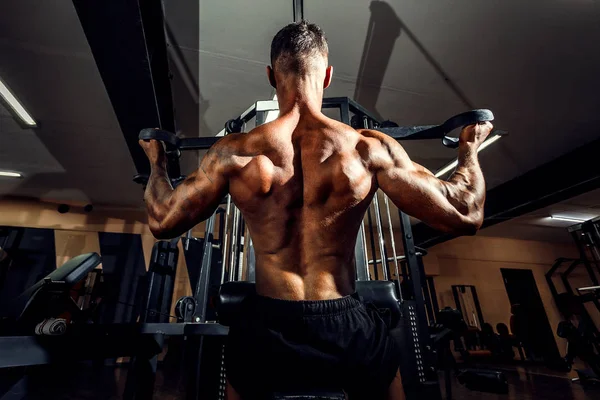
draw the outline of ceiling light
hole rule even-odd
[[[579,292],[590,291],[595,291],[600,289],[600,286],[591,286],[589,287],[585,287],[577,288],[578,293]]]
[[[19,118],[26,127],[32,128],[37,126],[37,123],[25,109],[23,106],[11,92],[0,78],[0,95]]]
[[[549,217],[553,220],[568,222],[569,222],[579,223],[587,221],[585,219],[573,218],[569,217],[557,216],[552,215]]]
[[[458,161],[456,160],[455,160],[440,170],[434,176],[438,178],[444,175],[451,170],[452,170],[458,165]]]
[[[11,171],[6,171],[0,170],[0,177],[5,177],[18,178],[22,178],[23,176],[22,174],[17,172]]]
[[[480,146],[476,151],[479,152],[488,147],[492,144],[499,140],[505,133],[505,132],[500,131],[491,137],[482,144]],[[456,159],[450,163],[437,172],[435,173],[435,177],[439,178],[455,168],[458,164],[458,160]]]

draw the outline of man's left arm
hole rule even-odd
[[[151,172],[144,196],[148,214],[149,227],[154,236],[159,239],[173,238],[179,236],[200,222],[210,217],[228,191],[227,164],[224,159],[224,149],[223,140],[216,143],[203,158],[200,164],[200,168],[190,175],[174,189],[167,174],[167,160],[163,145],[159,142],[152,140],[147,142],[139,141],[149,159],[151,166]]]

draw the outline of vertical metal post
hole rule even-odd
[[[586,233],[582,231],[573,231],[572,235],[575,241],[579,251],[581,260],[582,260],[590,278],[594,286],[599,285],[597,277],[592,268],[587,256],[585,246],[582,239],[584,237],[587,239]]]
[[[257,111],[255,119],[255,125],[258,126],[264,124],[265,119],[266,115],[265,111]]]
[[[357,280],[363,281],[370,280],[369,267],[367,254],[366,237],[364,223],[364,218],[361,223],[357,237],[355,248],[355,252],[356,274]],[[345,98],[343,102],[341,102],[339,106],[340,110],[340,118],[341,122],[347,125],[350,125],[350,111],[348,98]]]
[[[378,195],[376,191],[373,201],[376,222],[376,226],[379,239],[379,244],[380,254],[382,262],[382,266],[383,280],[389,280],[389,270],[387,252],[385,248],[385,241],[384,237],[381,217],[381,213],[379,205]]]
[[[256,280],[255,258],[255,254],[252,239],[249,235],[247,246],[248,246],[247,251],[247,257],[246,261],[247,269],[247,281],[251,282],[255,282]]]
[[[298,22],[304,20],[304,9],[303,0],[293,0],[293,20],[294,22]]]
[[[384,201],[389,228],[390,237],[393,256],[393,261],[395,269],[396,276],[398,283],[398,288],[400,288],[401,281],[400,280],[400,275],[397,255],[395,243],[395,238],[393,230],[391,215],[388,196],[385,194],[383,194],[384,198]],[[402,291],[398,290],[401,303],[404,301]]]
[[[373,198],[372,204],[374,208],[376,224],[376,228],[378,236],[379,248],[380,252],[383,280],[389,280],[389,270],[388,266],[387,253],[385,247],[385,240],[383,234],[381,215],[378,198],[377,191]],[[363,128],[368,129],[372,124],[366,116],[363,116]],[[378,278],[376,256],[374,251],[373,253],[374,267],[376,278]],[[369,223],[372,224],[370,213],[369,211]],[[371,236],[372,234],[372,228],[371,230]],[[373,243],[373,236],[372,241]]]
[[[405,260],[402,260],[400,263],[401,270],[402,276],[402,282],[408,282],[409,280],[410,279]]]
[[[196,289],[195,297],[198,305],[196,315],[196,322],[206,322],[206,310],[208,302],[208,295],[210,272],[212,262],[213,236],[215,217],[214,213],[210,218],[206,220],[205,232],[201,268],[199,280]]]
[[[413,337],[415,344],[419,376],[423,383],[426,379],[426,370],[429,375],[429,367],[431,363],[429,352],[429,335],[425,307],[422,288],[422,280],[426,278],[421,275],[419,268],[414,241],[412,234],[412,229],[409,216],[399,210],[402,232],[402,237],[407,265],[411,275],[410,281],[413,287],[415,305],[414,316],[416,320],[415,327],[416,332],[414,332]]]
[[[471,286],[471,293],[475,304],[477,315],[479,319],[480,324],[483,325],[485,322],[480,304],[475,286]]]
[[[245,223],[242,216],[240,211],[239,216],[239,222],[237,242],[238,244],[236,251],[236,264],[237,280],[240,281],[242,280],[243,272],[243,248],[245,245],[245,238],[244,234],[245,228]]]
[[[192,229],[191,229],[186,232],[185,249],[187,252],[189,249],[189,243],[192,239]]]
[[[224,222],[220,227],[221,233],[220,231],[220,236],[223,237],[222,250],[221,248],[222,254],[222,259],[221,280],[221,284],[223,284],[225,279],[225,272],[227,265],[227,254],[228,256],[227,247],[229,234],[227,230],[229,221],[232,202],[231,201],[231,197],[228,193],[227,198],[227,202],[225,215]]]
[[[231,242],[229,254],[228,264],[229,272],[229,281],[235,281],[235,265],[237,242],[237,238],[238,224],[239,222],[238,217],[239,211],[235,205],[233,205],[233,214],[231,238],[230,242]]]
[[[358,234],[355,246],[355,253],[356,275],[356,279],[360,281],[365,281],[370,280],[369,271],[367,252],[366,243],[366,238],[364,226],[364,219],[361,223]]]
[[[599,248],[600,244],[600,230],[598,227],[598,222],[594,221],[590,221],[592,222],[587,222],[583,224],[588,231],[588,236],[591,245],[590,250],[596,269],[596,270],[600,275],[600,252]]]
[[[371,213],[371,205],[367,210],[368,226],[370,234],[370,243],[371,247],[374,276],[374,280],[379,280],[379,275],[377,267],[377,258],[375,242],[374,235],[372,218]]]
[[[350,114],[349,103],[348,98],[345,98],[345,100],[341,105],[340,103],[341,122],[347,125],[350,125]]]

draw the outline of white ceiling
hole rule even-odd
[[[26,177],[22,180],[0,179],[0,193],[43,198],[49,200],[125,204],[139,203],[141,189],[132,185],[130,180],[135,170],[117,121],[78,18],[71,1],[43,2],[28,0],[13,0],[3,3],[0,15],[0,75],[39,123],[41,128],[34,130],[22,130],[3,109],[0,119],[0,168],[22,171]]]
[[[493,187],[599,137],[598,94],[600,90],[600,53],[596,49],[600,41],[599,2],[588,0],[471,1],[405,0],[385,3],[362,0],[305,0],[305,18],[321,25],[330,40],[330,62],[334,67],[334,82],[325,96],[352,96],[383,117],[407,125],[439,123],[454,114],[475,107],[490,107],[497,115],[496,126],[511,133],[482,154],[482,163],[489,187]],[[6,0],[0,17],[0,74],[41,124],[36,131],[20,129],[4,111],[0,116],[0,168],[24,171],[25,179],[18,181],[0,180],[0,194],[24,195],[58,201],[87,201],[98,204],[141,205],[141,189],[131,182],[134,167],[89,47],[71,1],[41,2],[30,0]],[[292,0],[255,0],[250,8],[246,0],[185,2],[165,0],[167,22],[175,37],[192,76],[187,76],[173,63],[173,91],[178,127],[185,136],[212,136],[221,129],[225,121],[240,114],[253,102],[273,96],[264,72],[272,36],[292,18]],[[404,145],[413,159],[434,170],[446,164],[456,153],[435,142],[408,143]],[[367,68],[360,87],[356,85],[364,52]],[[188,154],[182,162],[188,172],[198,160]],[[370,21],[374,37],[365,47]],[[189,81],[196,82],[199,96],[189,89]]]

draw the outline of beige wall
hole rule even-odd
[[[55,238],[56,266],[59,267],[75,256],[85,253],[95,252],[100,254],[100,248],[98,234],[97,232],[60,230],[55,230],[54,233]]]
[[[455,307],[450,285],[459,284],[468,284],[476,286],[485,320],[493,324],[503,322],[509,325],[510,306],[499,268],[523,268],[532,270],[553,331],[560,320],[560,316],[549,291],[544,275],[557,257],[578,257],[575,246],[561,244],[477,236],[459,238],[433,247],[424,259],[426,274],[434,276],[440,307],[448,306]],[[0,204],[0,225],[55,229],[57,266],[78,254],[93,251],[100,252],[97,232],[119,232],[140,234],[147,266],[155,240],[149,232],[144,211],[135,209],[131,210],[103,207],[97,207],[90,213],[84,213],[82,207],[72,206],[70,213],[61,214],[56,211],[56,204],[20,199],[1,199]],[[181,245],[173,300],[192,293]],[[394,231],[398,254],[402,254],[402,242],[399,229]],[[195,230],[195,236],[203,236],[204,227],[202,223]],[[565,343],[558,337],[559,350],[564,351]],[[391,249],[388,230],[384,233],[387,238],[386,248]],[[367,249],[371,259],[369,240],[367,236]],[[375,256],[380,258],[377,242]]]
[[[82,253],[95,252],[101,255],[98,232],[128,233],[141,235],[142,243],[146,266],[148,268],[152,247],[156,241],[148,229],[146,214],[144,210],[97,206],[90,214],[83,211],[83,206],[73,205],[68,213],[62,214],[57,211],[57,204],[49,203],[27,199],[13,198],[0,199],[0,225],[11,226],[54,229],[55,235],[56,259],[56,265],[60,266],[73,257]],[[178,263],[173,300],[173,308],[178,298],[192,294],[183,250],[179,242],[180,255]],[[194,236],[204,236],[204,223],[195,227]]]
[[[500,268],[528,269],[532,271],[551,326],[555,335],[560,352],[564,353],[567,342],[556,336],[556,327],[561,318],[544,276],[557,257],[577,257],[577,251],[574,245],[477,236],[459,238],[430,248],[430,255],[424,259],[427,264],[429,257],[435,257],[439,266],[439,275],[434,278],[440,307],[456,307],[451,290],[451,285],[475,285],[485,321],[495,325],[502,322],[510,326],[510,304],[501,273]]]

